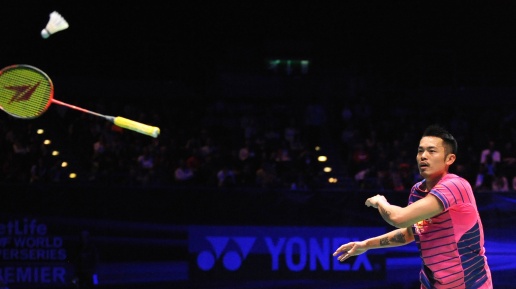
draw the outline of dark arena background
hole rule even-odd
[[[391,230],[376,211],[363,205],[367,197],[383,193],[392,204],[406,205],[410,186],[419,180],[415,157],[423,129],[434,122],[446,126],[459,141],[458,159],[451,169],[471,182],[484,227],[486,251],[496,289],[513,288],[516,265],[516,44],[516,9],[511,1],[353,1],[316,3],[293,1],[119,1],[8,1],[2,4],[0,22],[0,67],[24,63],[44,70],[53,81],[56,99],[106,115],[121,116],[161,128],[157,138],[121,128],[102,118],[54,104],[41,116],[27,121],[0,111],[0,289],[76,288],[76,255],[82,232],[87,231],[99,254],[93,278],[95,288],[357,288],[419,288],[418,275],[420,262],[416,245],[374,250],[340,263],[331,255],[339,245],[352,240],[361,240]],[[43,39],[40,33],[56,10],[68,21],[70,27]],[[481,153],[491,145],[502,157],[494,164]]]

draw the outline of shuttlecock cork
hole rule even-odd
[[[53,34],[60,31],[67,29],[69,26],[68,22],[56,11],[55,11],[50,14],[50,18],[46,26],[41,32],[41,35],[45,40]]]

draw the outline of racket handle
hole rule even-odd
[[[152,137],[157,138],[160,133],[160,129],[157,127],[144,124],[128,119],[121,117],[115,117],[113,120],[114,124],[123,128],[129,129]]]

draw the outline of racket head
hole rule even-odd
[[[44,113],[48,108],[53,100],[54,88],[52,81],[43,71],[33,66],[22,64],[16,64],[4,68],[0,70],[0,108],[10,115],[17,118],[28,119],[36,118]]]

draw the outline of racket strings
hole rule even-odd
[[[11,99],[8,103],[9,104],[20,101],[29,100],[31,96],[35,91],[37,89],[41,82],[37,82],[36,84],[32,86],[28,85],[12,86],[7,86],[5,87],[6,89],[14,91],[15,93]]]
[[[16,66],[3,71],[0,75],[0,106],[8,113],[16,117],[23,118],[34,118],[39,116],[45,112],[49,106],[52,99],[53,89],[52,83],[45,74],[31,68],[26,68],[22,66]]]

